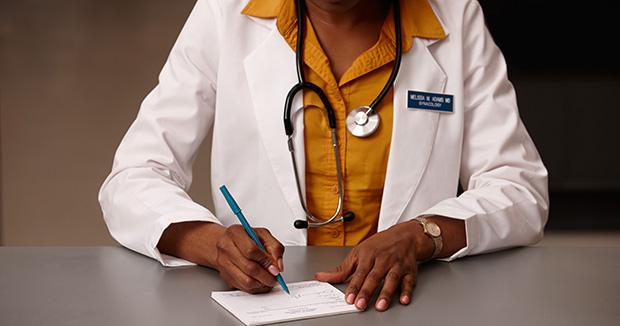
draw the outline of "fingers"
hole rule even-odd
[[[394,267],[386,274],[381,292],[378,297],[376,302],[375,307],[378,311],[383,311],[387,310],[390,305],[393,295],[401,282],[402,276],[399,267]]]
[[[356,259],[350,254],[341,264],[337,266],[334,270],[326,272],[319,272],[315,274],[315,279],[323,282],[334,283],[341,283],[345,281],[351,274],[356,265],[355,263]]]
[[[380,264],[375,263],[374,267],[370,271],[366,276],[360,289],[356,296],[355,303],[356,308],[363,311],[367,308],[370,299],[377,288],[383,279],[386,274],[385,267]]]
[[[258,263],[243,256],[240,250],[232,250],[229,254],[229,260],[240,270],[247,275],[249,275],[260,282],[263,286],[271,287],[275,286],[276,282],[277,282],[273,274]]]
[[[408,305],[411,301],[413,289],[414,289],[416,282],[416,275],[413,273],[408,273],[402,278],[401,283],[400,303],[404,305]]]
[[[268,254],[272,256],[277,265],[278,268],[282,273],[283,269],[283,262],[282,258],[285,250],[284,246],[274,237],[272,235],[267,229],[262,228],[254,229],[257,235],[262,242]]]
[[[277,261],[274,261],[272,257],[264,251],[260,249],[257,245],[245,232],[242,226],[238,225],[234,225],[227,229],[228,236],[230,236],[241,255],[247,259],[255,262],[267,270],[274,276],[280,273],[280,270],[276,267]]]
[[[222,278],[231,286],[249,293],[260,293],[265,292],[272,288],[277,282],[275,277],[280,271],[274,264],[278,263],[268,254],[259,248],[256,244],[246,233],[242,226],[230,226],[226,231],[225,235],[221,240],[217,242],[217,265]],[[272,242],[271,247],[276,247]]]
[[[374,266],[374,260],[362,259],[359,260],[354,273],[353,274],[345,291],[345,299],[347,303],[352,304],[357,301],[357,296],[366,278]],[[367,301],[365,302],[359,302],[365,305]]]
[[[221,262],[223,267],[220,271],[220,275],[223,280],[230,286],[248,293],[256,294],[257,293],[264,293],[270,291],[271,287],[266,286],[257,280],[242,271],[234,264],[228,258],[224,258],[225,262]]]

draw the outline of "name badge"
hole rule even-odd
[[[409,90],[408,93],[408,109],[415,109],[435,111],[446,113],[453,113],[453,95],[433,93],[415,91]]]

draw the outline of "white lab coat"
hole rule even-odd
[[[229,225],[238,222],[217,188],[226,183],[254,227],[267,227],[283,245],[306,245],[306,231],[293,228],[293,220],[305,218],[298,198],[282,120],[285,95],[296,80],[294,53],[275,27],[275,19],[260,19],[239,14],[247,1],[198,0],[160,74],[159,83],[143,102],[137,116],[117,150],[112,171],[100,189],[99,200],[111,235],[124,246],[158,260],[166,266],[189,264],[184,260],[161,254],[156,247],[161,234],[169,224],[182,221],[207,221]],[[465,220],[467,246],[448,259],[533,243],[541,238],[548,212],[547,172],[519,116],[513,87],[507,78],[505,60],[486,29],[480,5],[474,0],[432,0],[431,4],[448,35],[444,40],[414,38],[412,49],[403,56],[400,71],[394,86],[393,109],[393,132],[378,226],[379,231],[422,215],[440,215]],[[211,128],[213,132],[211,177],[215,212],[192,201],[187,192],[192,180],[192,167],[198,148]],[[454,96],[454,113],[408,109],[407,90],[450,94]],[[296,157],[304,176],[303,109],[296,112]],[[456,198],[459,180],[466,191]],[[294,108],[301,107],[302,96],[298,96]]]

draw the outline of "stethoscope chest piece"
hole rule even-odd
[[[357,137],[367,137],[374,133],[378,127],[380,122],[379,115],[375,112],[368,106],[362,106],[351,111],[348,115],[346,119],[346,126],[349,132],[353,135]]]

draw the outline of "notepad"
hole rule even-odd
[[[288,284],[291,295],[284,293],[280,287],[274,287],[271,292],[263,294],[250,294],[240,291],[234,291],[212,292],[211,297],[238,319],[246,325],[261,325],[303,319],[357,312],[356,306],[347,304],[344,300],[344,294],[331,284],[317,281],[306,281]]]

